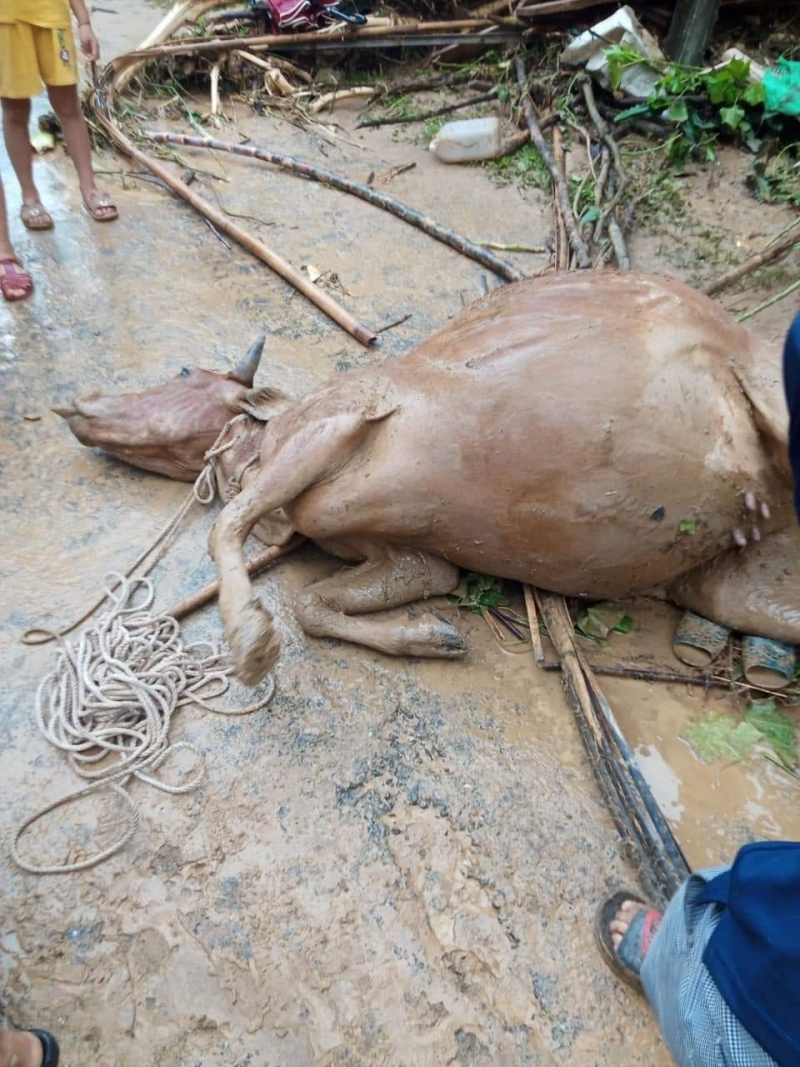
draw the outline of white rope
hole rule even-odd
[[[139,809],[125,788],[132,776],[168,793],[184,793],[196,788],[204,774],[204,756],[190,742],[169,743],[170,725],[178,708],[191,703],[220,714],[245,715],[268,705],[275,691],[272,677],[266,695],[245,708],[218,708],[207,703],[228,691],[232,669],[222,650],[207,643],[184,645],[178,621],[170,615],[151,613],[156,590],[148,575],[194,501],[209,505],[215,497],[215,459],[234,443],[221,444],[229,428],[241,415],[229,422],[205,457],[206,463],[189,497],[152,544],[126,573],[109,575],[101,603],[110,602],[110,608],[71,643],[62,638],[79,623],[58,632],[38,630],[60,641],[55,667],[38,685],[35,716],[43,736],[67,755],[75,772],[92,783],[42,808],[19,826],[10,853],[19,867],[31,874],[65,873],[86,869],[119,852],[135,834],[140,820]],[[19,856],[18,843],[25,831],[48,812],[108,786],[129,805],[131,824],[116,842],[86,859],[57,865],[37,865]],[[190,750],[197,758],[190,779],[179,785],[169,785],[153,775],[169,756],[180,749]],[[130,573],[160,545],[162,550],[138,576]]]

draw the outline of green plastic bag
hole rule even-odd
[[[763,79],[765,94],[765,109],[769,112],[778,112],[792,116],[800,116],[800,62],[779,58],[777,68],[767,70]]]

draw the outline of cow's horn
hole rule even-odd
[[[251,347],[245,357],[238,363],[233,372],[233,376],[243,384],[247,386],[252,386],[262,355],[266,337],[261,335]]]

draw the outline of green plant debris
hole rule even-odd
[[[696,524],[694,520],[682,520],[679,525],[679,532],[683,534],[694,534],[696,530]]]
[[[690,743],[702,761],[708,763],[723,759],[727,761],[739,762],[750,757],[756,745],[762,738],[761,732],[752,724],[729,715],[718,713],[712,713],[702,719],[689,722],[685,727],[681,736]]]
[[[632,630],[634,625],[633,620],[626,614],[620,614],[619,608],[609,603],[599,603],[581,610],[574,624],[576,632],[582,636],[595,641],[606,641],[612,632],[627,634]]]
[[[712,713],[700,720],[694,720],[687,724],[681,736],[690,743],[701,760],[708,763],[721,759],[738,762],[748,759],[758,751],[767,759],[792,774],[797,762],[797,740],[794,724],[786,715],[776,710],[775,701],[769,700],[750,703],[743,720],[728,714]]]
[[[777,710],[774,700],[752,702],[745,713],[745,720],[758,730],[764,739],[772,748],[784,768],[790,770],[794,768],[797,762],[797,739],[794,724],[787,716]]]
[[[689,158],[710,161],[715,158],[715,144],[720,137],[727,137],[755,152],[759,151],[766,135],[780,133],[786,125],[783,116],[765,112],[765,86],[750,81],[750,64],[747,60],[735,59],[721,67],[711,70],[647,61],[629,46],[614,46],[607,51],[612,88],[618,92],[622,75],[628,67],[645,63],[661,73],[653,94],[647,99],[619,113],[616,122],[637,118],[663,118],[674,124],[676,131],[665,139],[663,149],[672,164],[680,169]]]
[[[529,144],[525,144],[517,152],[496,160],[487,161],[482,164],[493,181],[500,185],[516,184],[525,187],[536,187],[549,194],[552,189],[552,177],[546,164],[537,149]]]
[[[748,186],[759,200],[764,202],[783,203],[800,208],[800,142],[794,142],[785,146],[774,156],[764,158],[760,157],[754,161],[746,180]]]
[[[448,599],[459,607],[483,615],[492,609],[509,603],[509,599],[502,590],[500,583],[497,579],[491,576],[471,572],[467,572],[462,578],[457,588],[449,595]]]

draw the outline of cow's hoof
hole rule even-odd
[[[232,631],[229,635],[229,642],[233,659],[235,677],[245,685],[253,686],[262,680],[274,667],[278,661],[280,649],[280,639],[275,630],[272,617],[259,600],[255,599],[251,601],[237,617]]]
[[[468,650],[466,642],[460,631],[447,621],[437,617],[422,620],[417,629],[410,637],[409,646],[404,654],[415,656],[438,658],[457,658],[466,654]]]

